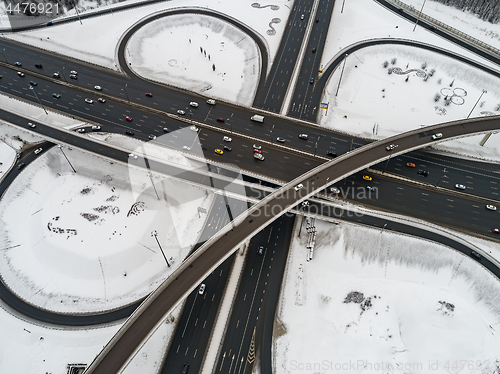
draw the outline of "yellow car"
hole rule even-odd
[[[215,149],[215,153],[221,155],[223,154],[223,151],[220,149]]]
[[[372,179],[372,177],[367,175],[363,175],[363,179],[366,180],[371,181]]]

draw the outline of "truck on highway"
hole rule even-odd
[[[265,157],[260,153],[254,153],[254,158],[258,159],[259,160],[264,161],[265,159]]]
[[[251,120],[254,121],[263,123],[264,121],[264,116],[260,115],[256,115],[258,114],[251,116]]]

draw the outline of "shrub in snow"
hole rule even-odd
[[[500,105],[499,103],[495,109],[495,111],[500,111]]]
[[[426,69],[427,65],[427,64],[425,61],[421,66],[422,69]]]
[[[436,93],[434,97],[434,101],[437,102],[440,100],[441,95],[438,93]]]
[[[422,80],[425,82],[428,80],[429,76],[430,75],[426,75],[426,77]]]
[[[396,64],[397,60],[398,59],[394,58],[392,60],[391,58],[391,63],[392,65]]]
[[[429,73],[429,76],[433,76],[436,70],[435,69],[431,69]]]
[[[454,81],[454,79],[450,84],[450,85],[448,86],[453,87]]]
[[[388,72],[389,75],[392,74],[392,68],[390,68],[389,67]]]
[[[217,70],[216,69],[215,65],[214,63],[212,67],[213,71]]]
[[[445,106],[449,106],[451,102],[451,98],[447,97],[445,99]]]
[[[388,61],[384,61],[383,65],[384,69],[385,67],[386,69],[389,64]]]
[[[440,79],[436,82],[439,84],[441,84],[442,83],[442,79]]]
[[[480,108],[481,106],[482,108],[485,103],[485,101],[482,101],[480,104]]]
[[[408,75],[405,80],[405,82],[408,82],[409,80],[409,75]]]

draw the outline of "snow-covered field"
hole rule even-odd
[[[152,188],[150,176],[145,172],[134,169],[133,173],[125,166],[64,148],[65,153],[75,170],[75,175],[60,149],[54,147],[23,170],[4,195],[0,209],[2,251],[0,265],[0,274],[4,282],[23,299],[42,308],[55,311],[81,313],[108,310],[129,304],[147,295],[177,267],[194,245],[203,226],[206,215],[198,216],[198,206],[209,211],[213,197],[204,190],[156,175],[152,175],[158,196]],[[172,267],[167,268],[154,233]]]
[[[475,261],[446,247],[421,240],[345,223],[338,225],[315,221],[318,232],[313,261],[306,262],[306,234],[299,239],[295,231],[279,308],[278,322],[275,328],[274,358],[276,373],[492,373],[496,362],[500,359],[500,282]],[[466,368],[462,371],[447,369],[456,364],[462,365],[465,360]]]
[[[261,68],[261,60],[258,48],[254,41],[239,29],[232,25],[217,18],[195,14],[169,16],[153,21],[135,33],[128,43],[126,57],[132,69],[140,76],[207,95],[246,105],[251,105],[258,82]]]

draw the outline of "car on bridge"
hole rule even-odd
[[[86,103],[91,104],[93,103],[93,100],[88,98],[86,98],[85,101]]]
[[[232,138],[228,137],[229,136],[225,136],[224,135],[223,140],[227,142],[232,142]]]
[[[103,98],[98,98],[98,101],[102,103],[105,103],[107,101]]]
[[[77,75],[79,73],[77,71],[72,70],[71,69],[70,74],[74,75]]]
[[[53,92],[52,96],[57,99],[58,99],[62,96],[60,94],[54,93]]]
[[[17,72],[17,75],[21,77],[24,77],[26,75],[22,72]]]
[[[200,105],[196,102],[190,102],[189,105],[193,107],[197,107]]]
[[[225,121],[224,118],[220,117],[216,119],[218,122],[224,122]]]
[[[33,81],[31,81],[28,83],[32,86],[37,86],[37,82]]]
[[[97,84],[94,88],[96,89],[94,90],[102,91],[102,87],[98,85]]]
[[[310,84],[313,84],[315,79],[312,77],[310,79]]]
[[[303,188],[303,184],[299,183],[301,184],[299,184],[294,187],[295,191],[298,191]]]
[[[128,116],[126,116],[125,119],[130,122],[132,121],[132,117]]]
[[[206,288],[206,285],[205,284],[201,284],[198,292],[201,295],[203,295]]]
[[[221,155],[223,154],[223,151],[220,149],[215,149],[215,153]]]
[[[85,128],[81,128],[77,129],[77,132],[80,133],[85,133]]]
[[[486,205],[486,209],[493,211],[496,211],[497,207],[493,205]]]
[[[260,145],[254,144],[253,145],[254,151],[257,150],[261,150],[262,147]]]
[[[467,188],[463,185],[461,184],[457,184],[456,183],[455,188],[462,190],[464,190]]]
[[[28,125],[30,128],[36,128],[36,125],[33,123],[29,122]]]
[[[263,255],[264,251],[265,250],[263,246],[259,246],[257,252],[259,255]]]
[[[386,147],[387,152],[388,151],[391,151],[395,149],[397,146],[398,145],[391,144],[390,145]]]
[[[92,125],[92,129],[93,131],[97,131],[101,130],[101,126],[95,125],[93,127]]]
[[[279,142],[284,143],[285,141],[285,139],[281,137],[277,137],[276,141],[277,140]]]
[[[491,230],[493,231],[492,232],[495,234],[499,234],[500,233],[500,229],[496,228]]]
[[[60,74],[58,72],[54,72],[52,76],[55,78],[60,78]]]
[[[77,80],[77,75],[73,74],[71,74],[68,76],[72,79]]]
[[[315,53],[316,52],[316,48],[312,48],[312,53]]]
[[[425,170],[420,170],[419,169],[418,174],[423,176],[426,177],[429,175],[429,172]]]
[[[232,151],[232,148],[228,146],[225,145],[224,148],[224,150],[228,151]]]
[[[213,99],[209,99],[205,102],[207,102],[207,104],[211,105],[215,105],[216,103],[217,102]]]
[[[37,63],[36,65],[35,63],[35,67],[40,68],[42,68],[42,64]]]
[[[185,111],[179,109],[178,111],[177,109],[177,114],[182,115],[186,114],[185,113]]]
[[[304,133],[300,134],[297,136],[301,139],[306,140],[308,139],[308,135]]]
[[[38,155],[41,151],[42,152],[43,149],[41,148],[39,148],[35,150],[34,153],[34,154]]]
[[[473,256],[478,260],[480,260],[478,261],[482,260],[482,256],[478,253],[474,251],[472,251],[471,254]]]
[[[15,66],[21,66],[23,65],[19,62],[15,62]]]
[[[331,187],[330,190],[330,192],[337,194],[341,192],[339,188],[335,187]]]
[[[362,177],[364,180],[371,181],[373,178],[371,176],[367,175],[363,175]]]
[[[440,139],[444,136],[443,135],[442,133],[439,133],[432,135],[432,139],[435,140]]]
[[[17,167],[18,170],[20,170],[24,168],[25,167],[25,163],[20,163]]]
[[[253,151],[255,153],[261,154],[262,152],[260,149],[254,148]]]
[[[408,167],[410,167],[413,168],[417,166],[413,163],[410,163],[410,162],[405,165]]]
[[[152,93],[148,92],[144,94],[146,95],[144,96],[151,97],[153,96]]]
[[[337,157],[337,153],[334,151],[329,150],[326,154],[328,155],[327,156],[333,157],[333,158]]]

